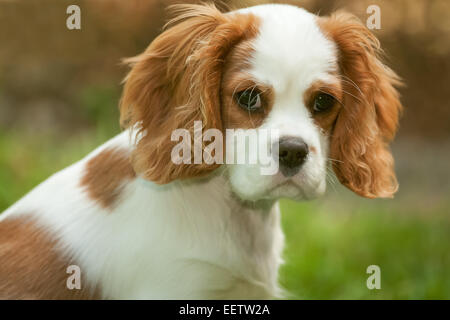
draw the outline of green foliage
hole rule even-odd
[[[79,103],[81,107],[81,111],[87,121],[91,123],[95,128],[97,135],[101,135],[106,137],[112,132],[118,132],[119,128],[118,120],[119,116],[118,102],[119,100],[119,87],[111,86],[88,86],[83,89],[80,94]]]

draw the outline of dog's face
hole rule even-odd
[[[237,193],[246,199],[258,199],[262,197],[277,198],[281,196],[304,199],[312,198],[324,192],[326,184],[328,149],[330,130],[341,107],[342,93],[341,81],[338,72],[337,52],[334,45],[319,28],[315,16],[303,10],[289,6],[260,6],[243,10],[243,12],[251,12],[260,17],[259,33],[252,39],[237,45],[230,53],[228,64],[236,65],[241,61],[247,61],[247,66],[239,68],[231,66],[225,70],[222,94],[226,109],[224,121],[233,126],[242,126],[242,120],[236,120],[238,116],[247,120],[248,126],[277,131],[277,139],[278,150],[272,150],[274,157],[277,153],[279,171],[273,175],[262,174],[258,165],[231,165],[229,169],[232,185]]]
[[[133,67],[126,80],[121,107],[121,120],[123,125],[137,127],[140,138],[137,143],[133,158],[135,170],[146,178],[159,183],[165,183],[178,179],[202,176],[218,168],[222,164],[198,163],[176,164],[170,159],[175,142],[171,140],[171,132],[182,127],[190,132],[194,141],[194,121],[201,120],[204,129],[219,129],[225,140],[224,153],[227,157],[237,144],[224,133],[228,129],[239,129],[245,135],[251,131],[268,133],[276,131],[275,140],[257,139],[258,148],[245,147],[246,159],[259,158],[262,145],[267,147],[270,157],[276,160],[277,170],[270,174],[264,174],[260,163],[223,164],[233,191],[244,200],[274,199],[285,197],[296,199],[310,199],[323,193],[326,186],[327,168],[330,163],[341,183],[360,195],[368,197],[390,197],[397,189],[392,157],[386,145],[394,136],[401,107],[394,85],[399,84],[399,80],[393,72],[381,63],[378,56],[379,44],[376,38],[351,15],[342,13],[320,18],[296,7],[285,5],[263,5],[223,14],[212,6],[177,6],[179,11],[170,28],[157,38],[143,54],[129,60]]]

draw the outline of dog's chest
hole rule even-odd
[[[197,199],[203,190],[196,188],[183,190],[184,195],[179,195],[177,191],[157,194],[153,197],[141,198],[139,181],[137,185],[131,186],[128,200],[117,209],[114,217],[104,226],[106,230],[116,230],[115,234],[104,237],[111,239],[110,247],[105,249],[108,254],[99,252],[84,253],[86,265],[94,271],[88,276],[99,282],[106,298],[164,299],[189,297],[193,299],[202,299],[243,298],[252,299],[273,297],[277,290],[277,274],[282,247],[282,235],[279,226],[279,215],[277,211],[264,213],[248,210],[236,211],[230,210],[229,203],[225,203],[218,199]],[[102,272],[96,272],[95,264],[100,262],[107,264],[108,268],[101,268]],[[99,248],[105,244],[101,244],[89,248]],[[186,199],[190,199],[189,206],[186,206]]]

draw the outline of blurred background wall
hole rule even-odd
[[[328,197],[309,203],[299,204],[283,201],[284,221],[288,242],[287,265],[282,272],[282,281],[294,297],[337,298],[393,298],[450,297],[450,220],[449,216],[450,172],[450,0],[301,0],[282,2],[295,4],[323,16],[337,9],[349,10],[365,22],[368,16],[366,10],[372,3],[381,7],[381,30],[374,30],[387,54],[389,65],[403,78],[406,85],[401,91],[405,109],[398,136],[393,145],[400,190],[394,200],[368,200],[360,198],[332,182]],[[117,105],[121,90],[120,82],[127,71],[120,63],[121,58],[138,54],[159,34],[166,19],[166,7],[173,3],[190,1],[150,0],[22,0],[0,0],[0,212],[49,175],[76,160],[119,131]],[[384,264],[388,283],[381,292],[368,291],[365,285],[365,267],[369,264]],[[75,3],[81,7],[82,30],[66,29],[66,7]],[[241,7],[270,1],[235,1],[218,2],[219,7]]]

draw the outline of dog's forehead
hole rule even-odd
[[[254,51],[250,59],[252,68],[251,72],[255,78],[273,86],[276,91],[282,92],[291,86],[296,92],[306,90],[311,83],[319,79],[326,80],[330,73],[337,70],[337,56],[334,42],[328,40],[318,25],[317,16],[310,13],[303,9],[289,5],[261,5],[240,10],[241,13],[251,13],[259,17],[261,21],[258,34],[252,44]]]

